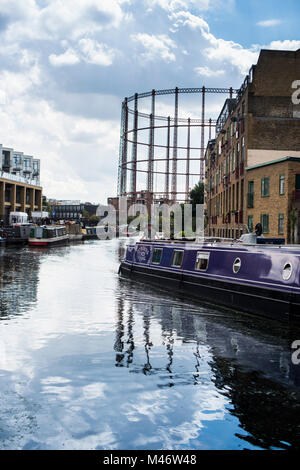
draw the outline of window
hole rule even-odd
[[[291,263],[286,263],[284,267],[282,272],[282,276],[284,280],[289,280],[292,274],[292,270],[293,271]]]
[[[242,137],[241,142],[241,161],[244,162],[245,152],[245,139],[246,138]]]
[[[183,259],[184,252],[181,250],[174,250],[172,260],[172,266],[177,267],[181,267]]]
[[[262,233],[269,233],[269,215],[267,214],[262,214],[261,217]]]
[[[284,232],[284,214],[279,214],[278,217],[278,234],[283,234]]]
[[[249,181],[248,184],[248,202],[247,207],[249,208],[253,208],[254,206],[254,181]]]
[[[24,170],[26,170],[30,169],[31,165],[31,160],[28,158],[24,158]]]
[[[163,249],[161,248],[155,248],[153,252],[152,259],[152,263],[155,264],[160,264],[162,256],[162,253]]]
[[[250,232],[253,232],[253,215],[249,215],[248,218],[248,227]]]
[[[285,175],[283,174],[282,173],[279,177],[279,194],[282,195],[284,194],[285,190]]]
[[[268,177],[264,178],[262,178],[261,183],[261,195],[262,197],[266,197],[270,195],[269,189],[270,187],[270,178]]]
[[[233,271],[235,274],[238,273],[241,267],[241,260],[240,258],[236,258],[233,264]]]
[[[205,271],[207,270],[210,253],[206,252],[197,252],[195,267],[195,270]]]
[[[245,116],[245,101],[243,101],[242,104],[242,116]]]

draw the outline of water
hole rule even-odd
[[[291,364],[291,342],[300,338],[299,330],[254,317],[190,302],[141,284],[119,279],[117,272],[124,249],[124,240],[95,241],[47,250],[27,247],[20,249],[2,249],[0,256],[1,297],[0,302],[0,449],[277,449],[300,448],[300,366]]]

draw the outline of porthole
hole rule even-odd
[[[238,273],[241,267],[241,262],[240,258],[236,258],[233,264],[233,271],[235,274]]]
[[[285,264],[283,268],[282,275],[283,280],[287,281],[288,280],[289,280],[292,274],[292,266],[289,262]]]

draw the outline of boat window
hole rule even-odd
[[[240,258],[236,258],[233,264],[233,271],[234,273],[238,273],[241,267],[241,262]]]
[[[181,267],[183,259],[184,252],[181,250],[174,250],[172,260],[172,266]]]
[[[286,263],[284,266],[282,273],[282,276],[283,280],[289,280],[292,274],[292,267],[291,263]]]
[[[209,259],[210,253],[206,252],[197,252],[195,267],[195,270],[206,271],[208,266]]]
[[[155,264],[160,264],[162,256],[163,249],[161,248],[155,248],[153,252],[152,259],[152,263]]]

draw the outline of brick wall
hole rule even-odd
[[[249,215],[253,215],[253,220],[254,226],[261,221],[261,214],[269,214],[269,233],[265,236],[275,237],[279,236],[284,236],[287,242],[290,242],[289,217],[290,211],[293,205],[292,197],[295,186],[295,177],[296,173],[300,173],[300,161],[296,162],[286,160],[286,161],[252,169],[247,171],[247,181],[254,181],[254,208],[247,208],[247,193],[245,196],[245,202],[247,210],[246,219]],[[261,197],[261,179],[270,177],[270,195],[266,197]],[[278,234],[278,218],[279,214],[284,214],[284,231],[283,235]],[[285,174],[285,188],[283,196],[279,194],[279,176]],[[248,185],[245,192],[248,193]]]

